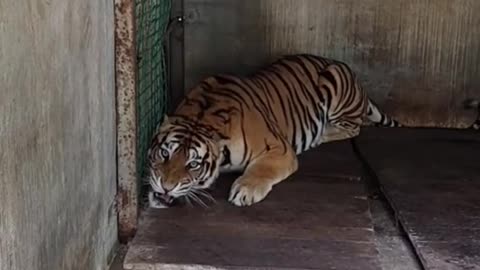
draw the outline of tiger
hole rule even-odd
[[[360,129],[368,121],[372,124],[385,127],[402,127],[400,123],[384,113],[369,99],[359,83],[356,75],[347,64],[340,61],[310,54],[285,55],[250,75],[219,74],[206,77],[190,89],[173,113],[164,117],[148,149],[148,168],[150,172],[149,184],[151,188],[148,194],[149,206],[156,208],[168,207],[177,197],[195,197],[211,187],[220,174],[227,172],[239,172],[240,176],[231,185],[228,196],[228,202],[240,207],[253,205],[265,199],[275,185],[286,179],[298,169],[297,155],[325,143],[348,139],[359,135]]]
[[[467,129],[478,130],[480,130],[480,101],[475,99],[468,99],[463,102],[463,104],[465,109],[474,109],[477,111],[477,115],[475,120],[474,121]]]

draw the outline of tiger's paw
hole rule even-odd
[[[238,179],[233,183],[230,191],[229,202],[237,206],[249,206],[260,201],[264,199],[271,190],[273,185],[251,181],[246,181],[242,179]]]

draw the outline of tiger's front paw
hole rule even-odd
[[[229,202],[237,206],[248,206],[258,202],[264,199],[271,190],[273,185],[251,181],[246,181],[242,179],[234,182],[232,186],[230,191]]]

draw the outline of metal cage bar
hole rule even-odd
[[[138,211],[137,202],[138,187],[137,182],[136,159],[137,155],[136,138],[137,129],[136,108],[136,96],[137,90],[136,79],[137,75],[136,64],[135,31],[135,9],[134,0],[115,0],[115,65],[117,125],[117,170],[118,174],[117,185],[117,204],[119,241],[125,242],[132,238],[136,232]]]
[[[166,54],[164,48],[170,15],[171,0],[115,0],[115,53],[117,116],[117,163],[118,179],[117,202],[119,236],[120,242],[127,242],[133,237],[136,231],[141,191],[141,180],[145,175],[145,165],[146,153],[153,133],[162,119],[167,107],[167,77]]]

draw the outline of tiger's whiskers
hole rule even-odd
[[[192,206],[192,204],[189,195],[188,197],[188,193],[185,197],[184,195],[185,199],[185,200],[188,206]]]
[[[207,191],[198,189],[193,189],[192,192],[209,200],[210,202],[215,203],[216,203],[216,201],[214,197],[209,193]]]
[[[205,208],[209,208],[207,204],[199,197],[193,192],[190,192],[186,194],[187,199],[188,198],[190,198],[195,202],[196,202],[200,205]]]

